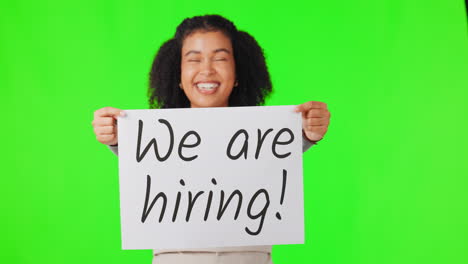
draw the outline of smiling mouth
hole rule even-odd
[[[211,94],[215,93],[217,89],[220,85],[220,83],[216,82],[198,82],[200,83],[196,83],[195,85],[198,91],[203,94]]]

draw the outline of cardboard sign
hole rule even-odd
[[[273,107],[241,107],[144,110],[126,110],[126,116],[118,119],[120,189],[122,244],[123,249],[183,249],[213,247],[304,243],[302,163],[302,136],[301,115],[293,111],[293,106],[277,106]]]

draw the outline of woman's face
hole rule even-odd
[[[191,103],[191,107],[224,107],[228,106],[228,100],[236,80],[234,55],[232,45],[229,38],[219,31],[211,32],[196,31],[185,38],[183,42],[181,58],[181,86]]]

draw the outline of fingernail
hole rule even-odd
[[[122,111],[118,114],[122,117],[126,116],[126,113],[123,111]]]

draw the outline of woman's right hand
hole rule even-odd
[[[119,109],[111,107],[106,107],[99,109],[94,112],[94,119],[92,123],[97,140],[102,143],[108,145],[115,145],[118,143],[117,130],[117,125],[116,121],[119,116],[125,116],[125,112]]]

